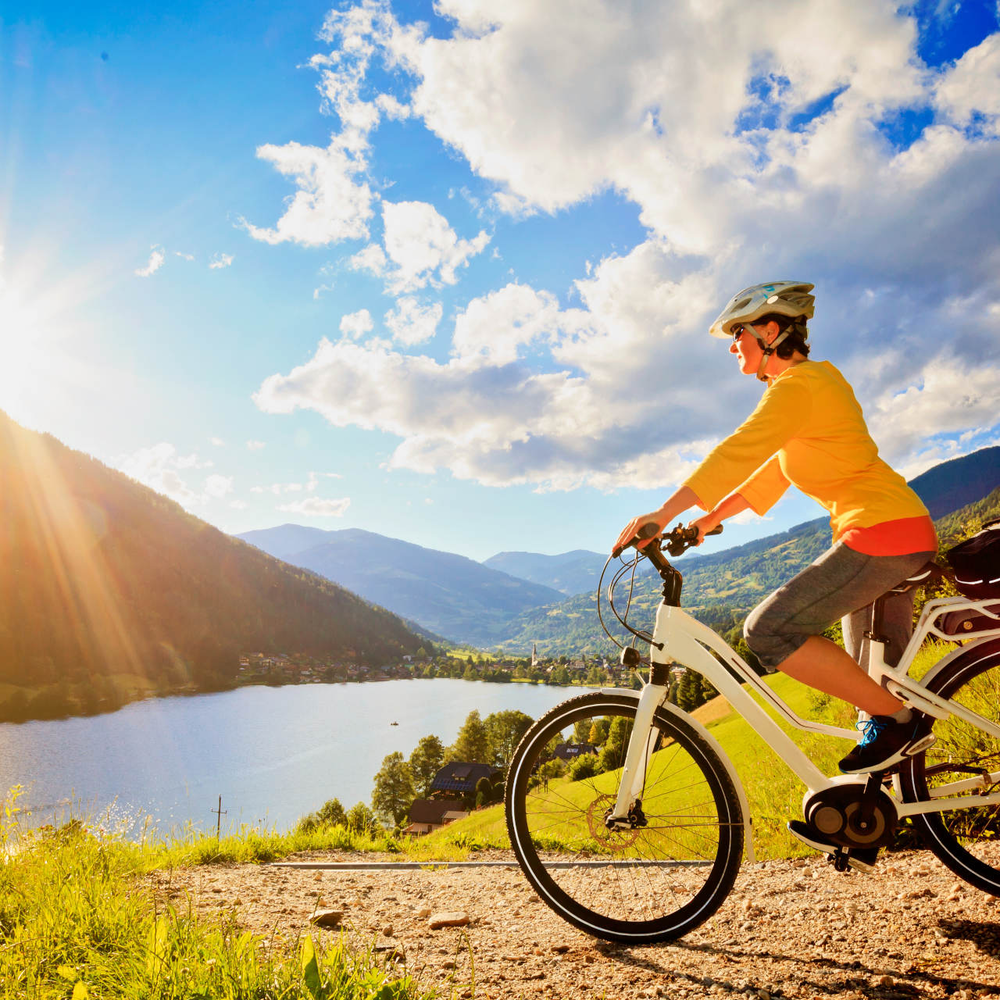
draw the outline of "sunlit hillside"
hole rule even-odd
[[[50,717],[68,713],[104,710],[143,693],[214,689],[232,684],[241,652],[295,653],[375,664],[395,661],[427,643],[394,615],[369,604],[335,584],[285,564],[185,513],[177,504],[47,435],[27,431],[0,413],[0,505],[4,524],[0,536],[0,720]]]

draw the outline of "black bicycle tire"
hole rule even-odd
[[[911,819],[927,847],[952,872],[975,887],[993,895],[1000,896],[1000,853],[995,866],[975,855],[952,830],[948,822],[960,813],[917,814]],[[997,669],[996,691],[1000,692],[1000,637],[970,646],[951,662],[927,684],[928,690],[944,698],[961,697],[961,691],[991,670]],[[929,761],[931,766],[949,749],[947,743],[942,744],[949,722],[933,724],[939,739],[935,746],[911,759],[900,771],[900,790],[904,802],[920,802],[930,798],[926,773]],[[993,808],[992,831],[1000,838],[1000,806]],[[996,741],[996,751],[992,770],[1000,769],[1000,741]],[[1000,701],[992,720],[1000,723]],[[990,848],[982,837],[972,843]]]
[[[533,842],[525,805],[533,762],[555,733],[589,715],[621,714],[634,719],[637,697],[624,694],[595,692],[565,701],[542,717],[525,733],[514,754],[507,775],[505,800],[507,824],[513,850],[521,868],[541,899],[564,919],[589,934],[609,940],[636,944],[672,940],[682,936],[712,916],[730,893],[742,861],[744,842],[744,821],[742,805],[729,772],[713,747],[684,719],[663,709],[656,711],[655,724],[688,754],[706,782],[719,817],[718,847],[700,891],[676,910],[650,920],[624,920],[600,912],[573,896],[549,873]],[[630,864],[650,866],[666,863],[634,860]]]

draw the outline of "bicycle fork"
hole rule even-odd
[[[608,828],[632,828],[647,825],[641,807],[641,801],[648,765],[656,746],[657,734],[653,727],[653,719],[656,711],[666,698],[668,689],[669,665],[653,663],[651,667],[649,682],[642,688],[630,737],[620,783],[614,808],[604,820]]]

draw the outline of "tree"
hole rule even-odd
[[[489,743],[486,728],[478,711],[474,709],[468,715],[457,736],[455,744],[448,750],[447,761],[456,761],[484,763],[488,763]]]
[[[688,713],[699,705],[700,685],[699,675],[693,670],[689,668],[684,671],[680,679],[677,692],[677,706]]]
[[[487,805],[491,799],[493,794],[493,787],[488,778],[482,777],[477,782],[475,787],[476,793],[475,805],[477,809]]]
[[[615,716],[610,723],[608,734],[600,755],[600,771],[603,772],[621,767],[624,763],[625,754],[632,727],[631,720],[623,716]]]
[[[310,832],[320,827],[347,826],[347,815],[339,799],[335,798],[327,801],[317,812],[308,815],[299,821],[296,829],[302,832]]]
[[[571,780],[577,781],[592,777],[598,773],[599,769],[599,760],[597,755],[589,753],[579,755],[570,765],[569,772]]]
[[[572,678],[570,673],[565,665],[561,664],[554,667],[548,677],[548,683],[553,685],[566,686],[572,684]],[[565,660],[565,656],[561,659]]]
[[[499,767],[507,767],[520,740],[533,723],[533,719],[525,713],[518,710],[505,710],[492,713],[485,719],[484,724],[486,730],[488,759],[484,762]]]
[[[372,803],[375,813],[383,819],[397,827],[401,826],[415,797],[413,782],[409,767],[401,752],[396,751],[386,756],[379,771],[376,775],[372,798]]]
[[[330,826],[346,826],[347,820],[346,813],[338,798],[334,798],[326,802],[318,812],[317,816],[321,822]]]
[[[607,738],[610,726],[610,720],[607,718],[600,718],[594,720],[590,727],[586,740],[579,740],[576,742],[588,742],[595,746],[601,746]]]
[[[357,833],[372,835],[378,830],[378,824],[375,816],[371,809],[363,802],[358,801],[347,813],[347,828]]]
[[[444,748],[440,738],[435,735],[429,735],[421,738],[411,754],[408,762],[412,780],[418,796],[425,797],[430,794],[433,779],[444,763]]]

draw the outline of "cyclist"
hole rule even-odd
[[[807,321],[815,314],[812,283],[777,281],[745,288],[730,301],[708,331],[712,336],[728,340],[741,372],[767,383],[760,402],[745,422],[719,444],[658,510],[632,519],[619,536],[616,549],[630,543],[644,526],[654,522],[661,530],[689,508],[696,506],[707,512],[690,523],[699,529],[699,540],[726,519],[749,509],[763,516],[792,483],[830,512],[833,547],[751,611],[743,629],[748,644],[765,668],[779,670],[812,687],[849,702],[868,714],[859,744],[839,762],[843,773],[863,773],[888,769],[928,747],[935,740],[926,722],[872,679],[859,664],[872,602],[915,572],[937,553],[934,525],[923,502],[879,456],[850,385],[830,362],[809,360]],[[885,607],[886,662],[897,663],[912,631],[912,595],[890,595]],[[832,851],[837,847],[802,821],[787,824],[794,835],[816,849]],[[841,618],[847,652],[820,633]],[[852,852],[862,869],[874,862],[876,851]]]

